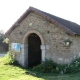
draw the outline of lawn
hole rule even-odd
[[[75,73],[75,74],[54,74],[54,73],[39,73],[39,72],[33,72],[33,71],[16,66],[13,66],[13,65],[3,65],[3,64],[1,64],[1,62],[0,62],[0,80],[80,80],[80,73]],[[1,61],[1,60],[0,60]]]

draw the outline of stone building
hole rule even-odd
[[[5,35],[10,39],[10,43],[19,43],[20,45],[20,51],[15,53],[15,58],[19,63],[20,64],[24,67],[31,67],[41,63],[43,61],[45,61],[45,59],[51,59],[55,62],[63,64],[64,63],[69,63],[74,59],[76,55],[80,56],[80,25],[77,24],[73,22],[60,18],[50,14],[37,9],[32,7],[28,7],[30,8],[16,21],[6,33]],[[11,45],[10,48],[11,50]]]

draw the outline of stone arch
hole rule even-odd
[[[23,67],[28,67],[28,39],[29,35],[33,34],[34,32],[37,36],[38,34],[39,39],[40,37],[41,43],[41,47],[40,45],[41,53],[41,61],[45,61],[45,45],[44,40],[42,36],[38,31],[34,30],[31,30],[29,31],[24,35],[21,46],[21,53],[22,57],[21,55],[22,59],[22,62],[21,63]]]
[[[38,35],[41,41],[41,44],[44,45],[44,40],[42,36],[38,31],[34,30],[31,30],[29,31],[25,34],[23,38],[23,42],[21,43],[25,44],[28,37],[31,33],[34,33]]]

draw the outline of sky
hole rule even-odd
[[[14,22],[18,21],[16,20],[20,18],[19,17],[30,7],[28,6],[32,6],[33,7],[41,10],[54,15],[60,17],[64,19],[69,20],[76,23],[80,25],[80,8],[79,10],[80,6],[80,0],[0,0],[0,31],[3,30],[5,34],[5,32],[14,24]]]

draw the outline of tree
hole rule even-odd
[[[0,45],[1,45],[4,38],[4,33],[1,29],[0,34]]]
[[[5,40],[4,33],[1,29],[0,34],[0,52],[7,51],[8,51],[8,44],[4,43],[3,42],[4,38]]]

